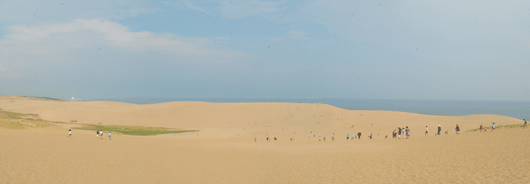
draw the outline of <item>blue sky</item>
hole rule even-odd
[[[109,98],[132,97],[169,98],[349,98],[393,99],[480,100],[530,100],[530,1],[369,1],[289,1],[233,0],[211,1],[27,1],[0,1],[0,94],[65,98]]]

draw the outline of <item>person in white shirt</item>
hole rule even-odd
[[[102,139],[103,132],[104,131],[100,130],[100,135],[101,135],[100,139]]]
[[[109,140],[111,140],[111,132],[109,132],[108,137],[109,135]]]
[[[69,130],[69,136],[71,139],[71,137],[72,132],[70,128]]]

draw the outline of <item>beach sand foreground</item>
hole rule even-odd
[[[147,105],[140,105],[111,102],[66,102],[7,96],[0,96],[0,109],[8,111],[37,114],[44,120],[95,124],[156,126],[194,130],[199,132],[153,136],[136,136],[114,135],[110,141],[107,136],[97,140],[94,132],[74,129],[72,138],[67,138],[68,130],[75,124],[59,124],[53,127],[18,130],[0,128],[0,183],[347,183],[360,182],[383,183],[529,183],[530,147],[530,130],[517,128],[482,132],[464,132],[481,124],[489,127],[493,121],[498,125],[523,123],[515,118],[492,115],[481,115],[446,117],[397,112],[375,111],[352,111],[321,104],[273,103],[228,103],[176,102]],[[409,140],[386,138],[398,126],[409,126],[413,135]],[[354,135],[358,132],[374,134],[374,139],[346,140],[346,134]],[[449,135],[433,136],[438,125],[449,131]],[[453,128],[458,122],[463,132],[456,136]],[[278,141],[265,141],[266,135],[278,137]],[[429,126],[430,136],[424,137],[425,125]],[[336,134],[336,141],[331,141],[331,133]],[[319,136],[326,137],[326,141],[318,141]]]

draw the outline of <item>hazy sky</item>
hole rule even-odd
[[[0,0],[0,94],[33,96],[95,98],[139,97],[162,98],[333,98],[418,99],[473,100],[530,100],[530,1],[490,1],[486,0],[464,1],[433,0],[429,1],[353,1],[349,0],[325,1],[270,1],[254,0],[180,1],[105,0],[101,1],[24,1]]]

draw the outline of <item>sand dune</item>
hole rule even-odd
[[[495,115],[445,116],[435,116],[401,112],[383,111],[369,111],[347,110],[324,104],[282,103],[217,103],[195,102],[173,102],[157,104],[142,105],[114,102],[68,102],[36,100],[18,97],[14,102],[4,96],[0,101],[0,108],[17,112],[38,114],[44,119],[54,121],[69,122],[74,120],[79,123],[121,125],[159,126],[164,127],[190,129],[197,129],[208,133],[207,136],[215,136],[221,133],[229,133],[233,136],[244,131],[258,133],[257,135],[271,131],[280,133],[285,132],[297,132],[312,131],[323,136],[333,133],[341,135],[352,134],[360,131],[364,133],[373,133],[383,135],[390,135],[395,128],[409,126],[413,134],[422,135],[426,125],[433,130],[440,124],[444,130],[454,131],[456,123],[464,130],[478,127],[481,124],[488,127],[494,121],[497,125],[522,123],[519,119]],[[257,131],[247,131],[253,128]],[[216,132],[208,132],[212,130]]]
[[[378,111],[353,111],[322,104],[276,103],[225,103],[179,102],[145,105],[110,102],[62,102],[19,97],[0,96],[0,109],[11,111],[37,114],[45,120],[96,124],[157,126],[199,130],[201,132],[143,137],[113,135],[113,140],[95,138],[92,131],[74,130],[73,138],[66,138],[68,128],[75,125],[64,125],[48,128],[21,130],[0,129],[0,183],[156,183],[351,183],[355,182],[388,183],[529,183],[530,130],[514,129],[502,129],[487,133],[471,132],[455,135],[454,126],[458,123],[463,131],[483,125],[488,126],[494,121],[497,125],[523,123],[518,119],[495,115],[447,116],[434,116],[400,112]],[[398,126],[409,126],[413,135],[409,140],[385,138]],[[346,134],[353,134],[358,132],[373,133],[374,139],[346,140]],[[436,125],[441,125],[444,130],[449,130],[450,135],[434,136]],[[431,136],[423,137],[425,125],[430,126]],[[265,141],[266,134],[278,137],[278,141]],[[326,141],[318,141],[318,136],[326,136]],[[330,140],[332,132],[338,138],[334,141]],[[258,141],[254,143],[254,137],[258,137]],[[296,138],[290,143],[289,138]]]

